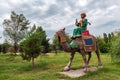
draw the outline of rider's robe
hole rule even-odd
[[[82,34],[82,32],[84,32],[87,28],[88,20],[86,19],[82,22],[82,26],[79,25],[79,22],[76,26],[78,27],[75,29],[74,28],[73,35],[74,36],[76,36]]]
[[[88,20],[86,19],[82,22],[82,26],[81,27],[79,22],[76,26],[78,27],[75,29],[74,28],[73,35],[74,36],[78,36],[82,34],[82,32],[84,32],[87,28]],[[77,48],[78,46],[78,44],[73,41],[70,43],[70,46],[73,48]]]

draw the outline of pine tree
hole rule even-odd
[[[30,61],[31,59],[32,63],[32,67],[34,68],[34,58],[38,57],[40,55],[42,43],[45,39],[46,37],[45,31],[43,31],[42,27],[37,27],[36,29],[36,25],[33,25],[32,29],[28,32],[27,37],[22,41],[20,45],[23,50],[23,51],[22,55],[21,55],[24,60],[29,60]]]

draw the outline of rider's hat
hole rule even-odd
[[[84,15],[82,16],[86,17],[86,13],[81,13],[81,15]]]

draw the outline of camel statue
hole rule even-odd
[[[82,44],[81,46],[80,44],[78,48],[71,48],[67,41],[65,32],[65,28],[63,29],[62,29],[56,32],[55,36],[57,37],[60,44],[65,52],[70,52],[71,53],[70,56],[71,54],[70,59],[68,63],[64,68],[63,71],[69,71],[71,66],[72,61],[74,57],[75,52],[77,52],[81,53],[82,57],[84,61],[84,71],[87,71],[88,66],[91,56],[91,54],[92,50],[91,52],[87,52],[83,49],[81,48]],[[95,52],[97,56],[98,60],[98,68],[102,68],[102,62],[101,64],[100,54],[98,49],[98,45],[96,45],[96,49]],[[82,41],[81,42],[81,37],[74,39],[77,40],[81,43]],[[86,53],[88,53],[88,60],[86,57]],[[95,41],[97,42],[95,38],[94,36]]]

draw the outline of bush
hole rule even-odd
[[[120,62],[120,36],[112,43],[111,50],[111,55],[112,61],[115,61]]]
[[[103,38],[99,37],[97,37],[99,47],[100,51],[100,52],[104,53],[108,53],[110,48],[111,43],[106,43]]]
[[[109,51],[109,44],[100,44],[99,46],[100,52],[104,53],[108,53]]]

